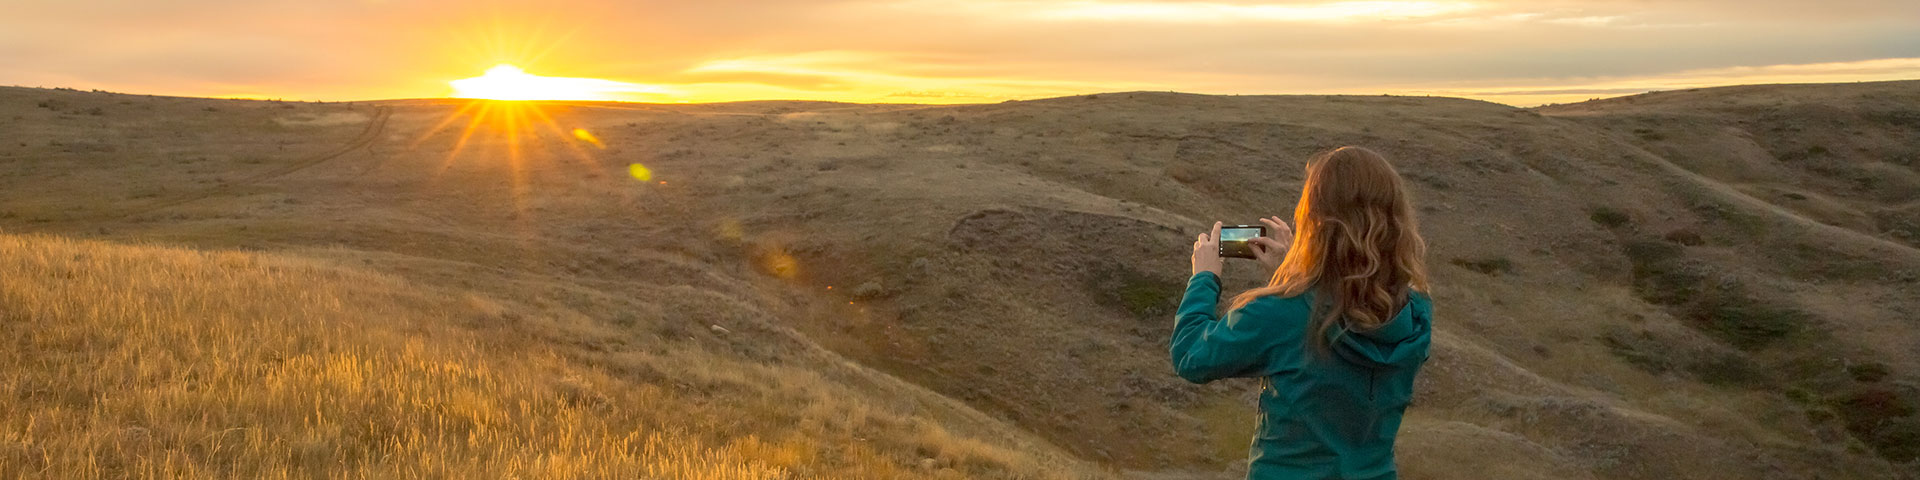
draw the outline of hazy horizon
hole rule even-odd
[[[689,105],[764,102],[822,102],[873,105],[974,105],[1083,96],[1134,93],[1162,93],[1184,95],[1227,96],[1231,97],[1292,96],[1392,96],[1438,98],[1454,98],[1484,101],[1521,108],[1529,108],[1633,96],[1648,93],[1728,87],[1768,85],[1836,85],[1920,81],[1920,77],[1883,80],[1865,80],[1850,82],[1829,82],[1705,85],[1696,87],[1683,87],[1670,90],[1652,90],[1603,95],[1559,102],[1516,104],[1487,99],[1461,96],[1380,93],[1376,94],[1358,93],[1206,93],[1165,90],[1104,91],[1066,94],[1056,96],[971,102],[946,103],[895,101],[812,100],[804,99],[762,98],[667,102],[629,99],[535,99],[518,101],[557,102],[599,102],[645,104],[684,104]],[[487,100],[491,99],[450,96],[432,97],[408,97],[323,100],[249,96],[213,97],[129,91],[118,91],[57,86],[4,85],[5,87],[55,90],[88,91],[101,93],[181,98],[197,98],[227,100],[281,101],[326,103],[416,101],[431,100]]]

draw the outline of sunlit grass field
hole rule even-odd
[[[472,294],[449,294],[395,278],[313,259],[77,241],[57,237],[0,235],[0,371],[0,465],[0,478],[605,478],[718,479],[824,478],[1075,477],[1089,472],[1055,471],[1078,462],[1057,462],[948,432],[941,425],[867,402],[861,393],[799,367],[728,360],[684,347],[596,356],[510,329],[463,328],[462,320],[496,314],[497,304]]]

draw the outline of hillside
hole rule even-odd
[[[1170,374],[1164,350],[1191,234],[1207,223],[1290,212],[1307,154],[1346,143],[1383,151],[1411,181],[1431,248],[1439,335],[1398,446],[1406,478],[1898,478],[1920,454],[1920,337],[1910,314],[1917,306],[1920,81],[1876,84],[1736,87],[1669,92],[1528,110],[1462,99],[1378,96],[1214,96],[1137,92],[964,106],[757,102],[698,105],[420,100],[337,104],[195,99],[14,88],[1,90],[0,225],[10,236],[0,308],[12,345],[4,365],[31,378],[0,384],[0,397],[27,410],[5,415],[0,452],[34,468],[159,468],[153,461],[234,475],[315,469],[378,473],[430,461],[443,474],[537,471],[527,463],[392,438],[464,438],[464,431],[433,419],[452,415],[401,399],[430,392],[530,402],[503,432],[577,429],[567,461],[612,475],[655,460],[610,460],[594,438],[690,438],[675,459],[828,477],[886,476],[1232,478],[1252,432],[1253,381],[1191,386]],[[402,430],[320,436],[282,401],[230,402],[246,372],[271,371],[285,358],[325,358],[343,349],[376,360],[427,348],[439,364],[483,364],[492,377],[467,383],[370,359],[365,371],[397,376],[336,392],[318,371],[284,371],[299,396],[405,426]],[[198,336],[214,343],[152,368],[130,358]],[[592,385],[593,422],[524,412],[573,412],[581,384]],[[259,454],[238,455],[208,434],[247,431]],[[328,468],[299,463],[299,441],[331,446]],[[1251,263],[1228,265],[1228,290],[1256,285]],[[117,333],[149,317],[188,332]],[[113,440],[135,426],[155,438],[132,451]],[[218,338],[272,338],[271,331],[315,340],[251,345]],[[219,282],[123,275],[193,271]],[[296,267],[301,280],[270,289],[278,269]],[[49,379],[93,378],[54,395]],[[508,437],[484,448],[534,445],[533,437]],[[119,316],[75,314],[90,304]]]
[[[9,413],[0,419],[0,478],[161,478],[439,477],[771,479],[822,473],[859,478],[917,478],[970,476],[1067,477],[1081,467],[964,407],[869,371],[797,347],[781,365],[720,356],[690,345],[658,343],[647,349],[584,347],[634,342],[634,333],[564,318],[526,316],[531,309],[474,293],[439,289],[331,262],[234,252],[205,252],[26,236],[0,235],[0,323],[8,334],[0,362],[9,374],[0,383]],[[500,327],[523,320],[540,328]]]

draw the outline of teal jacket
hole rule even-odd
[[[1311,295],[1262,297],[1228,313],[1223,321],[1215,317],[1221,289],[1219,277],[1210,271],[1192,275],[1179,309],[1170,349],[1172,363],[1179,376],[1196,384],[1232,377],[1261,378],[1256,434],[1252,442],[1249,478],[1279,480],[1388,480],[1397,478],[1392,449],[1404,410],[1410,403],[1415,375],[1428,356],[1431,327],[1431,302],[1425,293],[1411,292],[1409,301],[1388,323],[1373,331],[1355,332],[1332,328],[1328,336],[1335,339],[1325,355],[1316,355],[1304,341],[1311,310]]]

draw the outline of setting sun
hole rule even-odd
[[[664,93],[662,89],[653,86],[599,79],[584,78],[548,77],[530,74],[515,65],[502,64],[489,69],[481,76],[447,82],[453,89],[452,97],[499,100],[629,100],[632,94]]]

